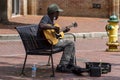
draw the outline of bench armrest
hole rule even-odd
[[[76,41],[76,37],[75,34],[71,33],[65,33],[66,36],[73,36],[71,37],[75,40],[73,41]]]

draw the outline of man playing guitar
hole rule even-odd
[[[72,68],[74,67],[75,63],[75,46],[74,42],[70,40],[66,40],[59,38],[61,35],[55,35],[57,40],[59,40],[54,44],[54,48],[63,48],[63,53],[59,64],[56,69],[57,72],[72,72]],[[60,7],[56,4],[52,4],[48,7],[47,12],[47,14],[43,16],[39,24],[39,27],[37,35],[39,38],[44,38],[45,40],[46,36],[46,31],[48,30],[52,30],[56,33],[59,33],[60,32],[60,28],[56,26],[55,25],[54,20],[57,20],[59,16],[59,12],[62,12],[63,10],[59,8]],[[43,46],[43,48],[46,48],[52,44],[47,40],[42,42]],[[63,30],[63,33],[70,31],[70,29],[71,28],[67,27]]]

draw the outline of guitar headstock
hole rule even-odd
[[[75,22],[72,23],[73,27],[77,27],[79,25]]]

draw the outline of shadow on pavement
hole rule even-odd
[[[51,71],[51,67],[49,66],[50,67],[46,66],[38,66],[37,71],[37,75],[35,79],[34,80],[118,80],[120,79],[120,77],[107,76],[95,77],[89,77],[89,76],[88,74],[83,76],[78,76],[71,73],[57,73],[56,71],[56,77],[52,78],[50,77]],[[27,64],[26,66],[25,73],[27,75],[23,76],[20,76],[21,68],[22,68],[22,64],[11,64],[8,62],[0,62],[1,65],[2,63],[2,66],[0,66],[0,80],[33,80],[32,78],[31,77],[31,64]]]

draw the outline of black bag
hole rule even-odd
[[[86,69],[90,69],[96,67],[100,67],[101,71],[101,74],[105,74],[109,72],[111,72],[111,64],[110,63],[100,62],[86,62]]]
[[[100,77],[101,75],[101,68],[99,67],[91,67],[89,70],[89,75],[92,77]]]

